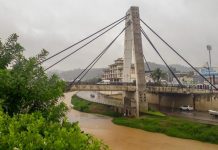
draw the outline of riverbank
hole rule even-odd
[[[72,122],[78,121],[81,128],[85,133],[88,133],[102,140],[106,144],[108,145],[110,149],[115,150],[141,150],[145,149],[158,150],[182,150],[186,149],[199,150],[218,150],[218,145],[207,143],[191,140],[183,139],[172,137],[167,136],[163,134],[144,131],[139,129],[131,128],[114,124],[111,117],[104,116],[95,114],[91,114],[77,111],[73,109],[69,109],[67,116],[68,120]],[[63,100],[70,108],[71,102],[71,98],[76,92],[65,93],[65,96]]]
[[[218,126],[213,125],[209,125],[191,121],[183,118],[174,117],[162,115],[161,113],[155,112],[150,112],[137,119],[135,118],[128,118],[124,117],[116,118],[122,115],[113,111],[112,107],[105,105],[92,102],[83,99],[78,97],[79,96],[73,96],[71,101],[74,106],[74,110],[75,109],[79,111],[90,113],[95,113],[114,117],[113,122],[114,123],[120,125],[126,126],[152,132],[157,132],[165,134],[169,136],[187,139],[191,139],[206,142],[215,143],[213,144],[218,144]]]
[[[106,105],[93,102],[88,101],[81,98],[75,95],[73,96],[72,97],[71,102],[73,106],[74,109],[79,111],[89,113],[100,114],[113,117],[120,117],[121,115],[121,114],[114,111],[112,106],[110,106]]]
[[[198,123],[187,120],[180,118],[171,117],[167,116],[163,117],[153,116],[148,115],[138,118],[115,118],[113,119],[113,123],[139,129],[152,132],[157,132],[165,134],[169,136],[187,139],[191,139],[216,144],[218,144],[218,126],[205,124]]]

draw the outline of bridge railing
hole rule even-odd
[[[190,93],[197,94],[205,94],[214,93],[218,93],[218,91],[215,91],[207,89],[198,89],[194,87],[183,87],[167,86],[147,86],[146,89],[146,91],[156,93],[173,93],[188,94],[192,94]]]
[[[132,82],[114,82],[104,83],[100,83],[86,82],[78,82],[80,83],[75,83],[72,85],[118,85],[131,86],[135,86],[136,84]],[[67,82],[67,85],[69,85],[73,82]]]

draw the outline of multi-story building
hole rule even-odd
[[[109,80],[113,82],[122,82],[123,76],[123,58],[119,58],[115,60],[113,64],[109,65],[109,67],[104,70],[104,74],[102,76],[102,80]],[[131,81],[134,81],[135,79],[135,71],[133,63],[131,66],[131,71],[130,73],[131,77]]]

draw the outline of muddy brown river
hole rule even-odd
[[[192,140],[182,139],[167,136],[163,134],[157,133],[147,132],[142,130],[121,126],[116,125],[111,122],[112,118],[110,117],[99,115],[83,113],[72,109],[71,108],[67,114],[69,121],[75,122],[73,121],[79,121],[79,124],[82,130],[102,140],[106,144],[113,150],[218,150],[218,145],[201,142]],[[71,96],[76,93],[71,92],[65,94],[64,102],[70,107]]]

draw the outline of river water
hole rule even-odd
[[[158,133],[147,132],[142,130],[121,126],[116,125],[111,122],[112,118],[110,117],[99,115],[83,113],[72,109],[71,108],[67,114],[68,119],[72,122],[79,121],[79,124],[82,130],[102,140],[106,144],[113,150],[218,150],[218,145],[206,143],[201,142],[192,140],[182,139],[171,137]],[[65,97],[63,101],[69,106],[71,106],[70,101],[71,101],[71,97],[75,92],[65,93]]]

